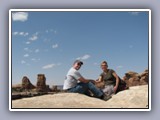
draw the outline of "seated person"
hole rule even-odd
[[[100,75],[98,80],[96,80],[96,82],[97,84],[101,82],[104,82],[104,86],[101,88],[102,90],[105,94],[110,96],[111,95],[118,92],[118,91],[122,90],[121,86],[123,85],[125,87],[126,86],[125,82],[120,79],[114,70],[110,69],[108,69],[108,65],[106,61],[103,61],[101,64],[101,68],[103,71]],[[124,89],[126,88],[122,88]]]
[[[105,100],[105,101],[111,98],[111,97],[106,95],[92,83],[96,82],[93,80],[89,80],[84,78],[78,71],[81,67],[83,64],[83,62],[79,60],[76,60],[73,65],[68,72],[65,79],[63,89],[69,91],[67,92],[79,93],[84,94],[90,96],[90,90],[96,98],[99,98]]]

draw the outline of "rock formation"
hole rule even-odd
[[[46,85],[46,78],[44,74],[38,74],[37,77],[37,83],[35,87],[25,75],[22,80],[22,84],[12,85],[12,98],[15,99],[26,97],[30,97],[39,95],[48,94],[55,92],[66,92],[57,88],[59,87],[55,85],[50,89],[49,85]],[[130,72],[125,73],[125,77],[124,75],[123,79],[126,83],[128,87],[135,86],[143,85],[147,85],[148,83],[149,77],[148,70],[145,70],[143,73],[139,74],[135,72],[130,71]],[[103,86],[103,84],[96,84],[97,87]]]
[[[141,78],[140,81],[141,85],[145,85],[148,84],[149,78],[148,70],[145,70],[141,75],[140,73]]]
[[[130,71],[124,74],[126,75],[123,77],[123,79],[127,84],[127,86],[130,86],[128,87],[133,86],[144,85],[148,84],[149,77],[148,70],[145,70],[143,73],[139,74],[135,72],[131,71]]]
[[[37,83],[36,88],[37,92],[47,92],[51,91],[48,84],[47,86],[46,83],[46,78],[44,74],[38,74],[37,79]]]
[[[54,92],[58,91],[58,89],[57,85],[53,85],[52,87],[52,91],[54,91]]]
[[[22,80],[22,89],[27,90],[34,89],[35,87],[25,75]]]

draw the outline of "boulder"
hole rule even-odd
[[[124,74],[126,75],[123,77],[123,80],[128,84],[126,85],[130,87],[131,86],[146,85],[148,84],[149,77],[148,76],[148,70],[145,70],[143,73],[139,74],[135,72],[131,71],[130,71]]]
[[[130,71],[126,73],[125,74],[126,78],[129,78],[127,79],[134,77],[139,77],[139,74],[136,72]]]
[[[140,74],[141,78],[140,81],[142,86],[143,85],[148,84],[149,77],[148,70],[145,70],[144,72]]]

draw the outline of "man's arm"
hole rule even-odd
[[[90,81],[82,77],[81,76],[78,80],[81,82],[86,83],[88,83]]]
[[[113,75],[116,79],[116,85],[114,87],[114,92],[116,92],[119,84],[119,79],[118,75],[114,72],[113,71]]]
[[[102,76],[99,76],[98,80],[95,81],[98,83],[103,81]]]

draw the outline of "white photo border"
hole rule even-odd
[[[9,12],[9,110],[12,111],[151,111],[151,10],[149,9],[10,9]],[[116,108],[112,109],[108,108],[98,108],[94,109],[92,108],[86,109],[82,108],[74,109],[76,108],[71,109],[61,108],[56,109],[58,108],[53,109],[49,108],[30,108],[32,109],[25,108],[21,109],[17,108],[12,108],[12,89],[12,28],[11,30],[12,24],[12,12],[20,12],[18,11],[24,12],[22,11],[27,12],[31,11],[35,12],[42,11],[46,12],[50,11],[55,12],[57,11],[62,12],[66,11],[67,12],[72,12],[72,11],[76,12],[80,11],[81,12],[87,12],[91,11],[100,12],[104,11],[107,12],[111,11],[112,12],[116,11],[117,13],[118,11],[122,12],[126,11],[127,12],[140,12],[144,11],[149,13],[149,19],[148,17],[149,22],[149,26],[148,31],[149,31],[148,42],[149,43],[148,48],[149,46],[148,53],[149,53],[148,62],[149,75],[148,90],[149,94],[148,95],[148,108]]]

